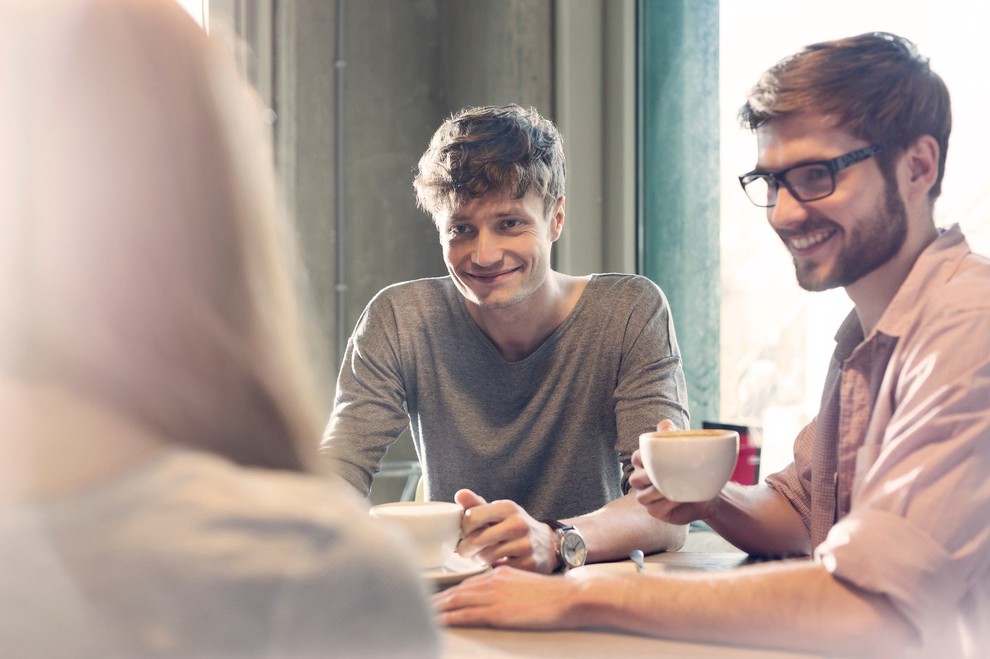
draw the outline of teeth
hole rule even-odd
[[[789,242],[792,247],[799,250],[806,249],[822,242],[831,236],[835,232],[831,230],[824,230],[819,232],[798,238],[792,238]]]

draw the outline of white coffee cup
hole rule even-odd
[[[371,507],[370,514],[374,517],[391,526],[400,530],[412,543],[408,550],[415,555],[417,564],[420,569],[433,569],[441,567],[454,552],[459,539],[463,509],[459,504],[440,501],[412,501],[381,504]]]
[[[715,498],[731,476],[737,461],[739,440],[737,431],[725,429],[706,429],[702,430],[674,430],[649,432],[640,435],[640,449],[643,463],[652,483],[668,500],[676,502],[703,502]]]

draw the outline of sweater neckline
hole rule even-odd
[[[449,276],[447,277],[448,287],[448,294],[454,298],[454,305],[462,322],[468,326],[472,335],[488,354],[506,367],[511,368],[522,367],[538,360],[549,351],[551,346],[559,341],[561,337],[574,322],[587,304],[592,291],[598,280],[599,274],[591,274],[588,283],[573,308],[565,319],[531,354],[518,361],[509,361],[504,358],[489,337],[484,333],[471,316],[466,307],[466,303],[461,295],[457,290]]]

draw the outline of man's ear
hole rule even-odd
[[[565,196],[562,196],[557,199],[549,217],[551,239],[554,243],[560,238],[565,221]]]
[[[922,135],[907,147],[902,157],[902,179],[900,183],[902,192],[909,201],[928,197],[929,192],[937,180],[940,155],[940,148],[936,139],[930,135]]]

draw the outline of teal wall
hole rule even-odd
[[[693,428],[705,421],[719,418],[719,309],[720,305],[719,250],[718,0],[638,0],[638,164],[637,255],[639,271],[657,283],[667,293],[685,366]]]

